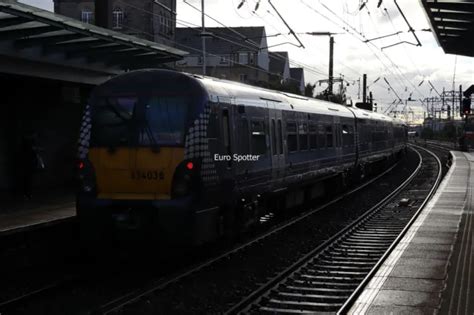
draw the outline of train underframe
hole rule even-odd
[[[77,212],[83,241],[96,245],[103,241],[116,240],[148,241],[174,245],[191,244],[198,245],[208,243],[221,238],[233,238],[246,231],[259,226],[261,219],[267,215],[275,216],[288,215],[305,208],[317,206],[321,201],[339,194],[368,177],[381,172],[396,161],[404,151],[400,151],[393,154],[359,164],[341,168],[336,173],[329,173],[319,178],[270,191],[249,191],[237,194],[235,193],[224,201],[213,205],[201,206],[196,212],[192,197],[163,201],[109,200],[103,200],[78,194],[77,205]]]

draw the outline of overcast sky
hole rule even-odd
[[[334,76],[341,74],[352,84],[348,88],[348,94],[356,102],[359,91],[357,81],[365,72],[368,76],[368,83],[378,104],[391,104],[396,98],[395,91],[404,101],[411,93],[414,100],[437,95],[428,84],[429,80],[439,92],[452,89],[454,76],[457,90],[462,83],[464,89],[474,83],[474,58],[448,55],[439,47],[433,34],[421,29],[429,29],[429,24],[419,0],[397,0],[400,6],[419,37],[423,47],[417,47],[407,44],[399,45],[381,50],[381,48],[402,41],[415,42],[413,35],[407,32],[408,27],[396,7],[393,0],[383,0],[382,5],[377,9],[378,0],[366,0],[366,5],[361,11],[359,0],[273,0],[272,2],[292,29],[297,33],[317,31],[328,31],[342,34],[335,35],[335,51]],[[298,45],[296,39],[289,34],[288,29],[266,0],[261,0],[257,12],[253,11],[258,0],[246,0],[242,8],[236,9],[243,0],[205,0],[205,11],[211,17],[228,26],[265,26],[267,35],[281,33],[285,35],[267,38],[270,46],[288,42]],[[302,34],[298,35],[305,48],[299,48],[289,44],[279,46],[269,49],[276,51],[288,51],[294,67],[304,65],[306,82],[313,82],[327,78],[329,53],[328,37],[324,36],[310,36]],[[182,0],[177,0],[178,27],[201,24],[201,14]],[[52,11],[53,7],[52,0],[22,0],[22,2]],[[367,45],[360,40],[364,36],[369,39],[393,33],[403,31],[400,35],[373,41]],[[206,17],[206,26],[220,26],[217,22]],[[188,3],[200,8],[201,0],[187,0]],[[414,110],[420,104],[418,101],[409,103]],[[317,86],[317,91],[323,90],[326,85]],[[391,84],[393,90],[389,88],[384,78]]]

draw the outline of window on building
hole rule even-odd
[[[253,64],[251,65],[255,64],[255,54],[253,53],[249,53],[249,64]]]
[[[249,63],[249,58],[247,57],[249,57],[247,52],[243,53],[239,53],[239,64],[244,64],[244,65]]]
[[[288,152],[295,152],[298,150],[297,139],[297,127],[296,123],[292,122],[288,122],[286,127],[287,135],[287,142]]]
[[[227,57],[225,56],[221,56],[219,62],[221,64],[228,64],[228,60],[229,61]]]
[[[198,64],[201,65],[203,64],[203,56],[198,56],[197,61]]]
[[[263,121],[253,121],[251,122],[252,138],[252,154],[258,155],[262,155],[266,153],[267,149],[266,140],[265,125]]]
[[[81,20],[83,23],[92,24],[94,23],[94,13],[89,9],[83,9],[81,12]]]
[[[115,7],[112,13],[113,20],[112,21],[112,25],[114,29],[121,29],[123,25],[124,15],[124,13],[122,9],[118,7]]]

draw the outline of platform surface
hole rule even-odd
[[[352,314],[474,314],[474,256],[473,243],[474,219],[472,202],[474,182],[474,157],[469,153],[452,151],[453,163],[435,194],[402,239],[375,274],[349,312]]]
[[[13,211],[9,211],[0,214],[0,236],[21,232],[44,227],[74,219],[76,215],[75,203],[73,196],[64,196],[61,198],[48,200],[34,201],[30,201],[23,204],[15,205],[15,209]]]

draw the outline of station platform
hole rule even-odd
[[[470,153],[452,151],[453,163],[434,196],[422,211],[399,243],[386,259],[366,286],[350,310],[348,314],[474,314],[474,213],[473,204],[474,172],[474,156]]]
[[[46,196],[42,198],[24,201],[11,202],[0,205],[0,237],[3,236],[45,227],[63,222],[69,220],[73,220],[76,215],[74,196],[71,194],[64,194],[60,196]]]

